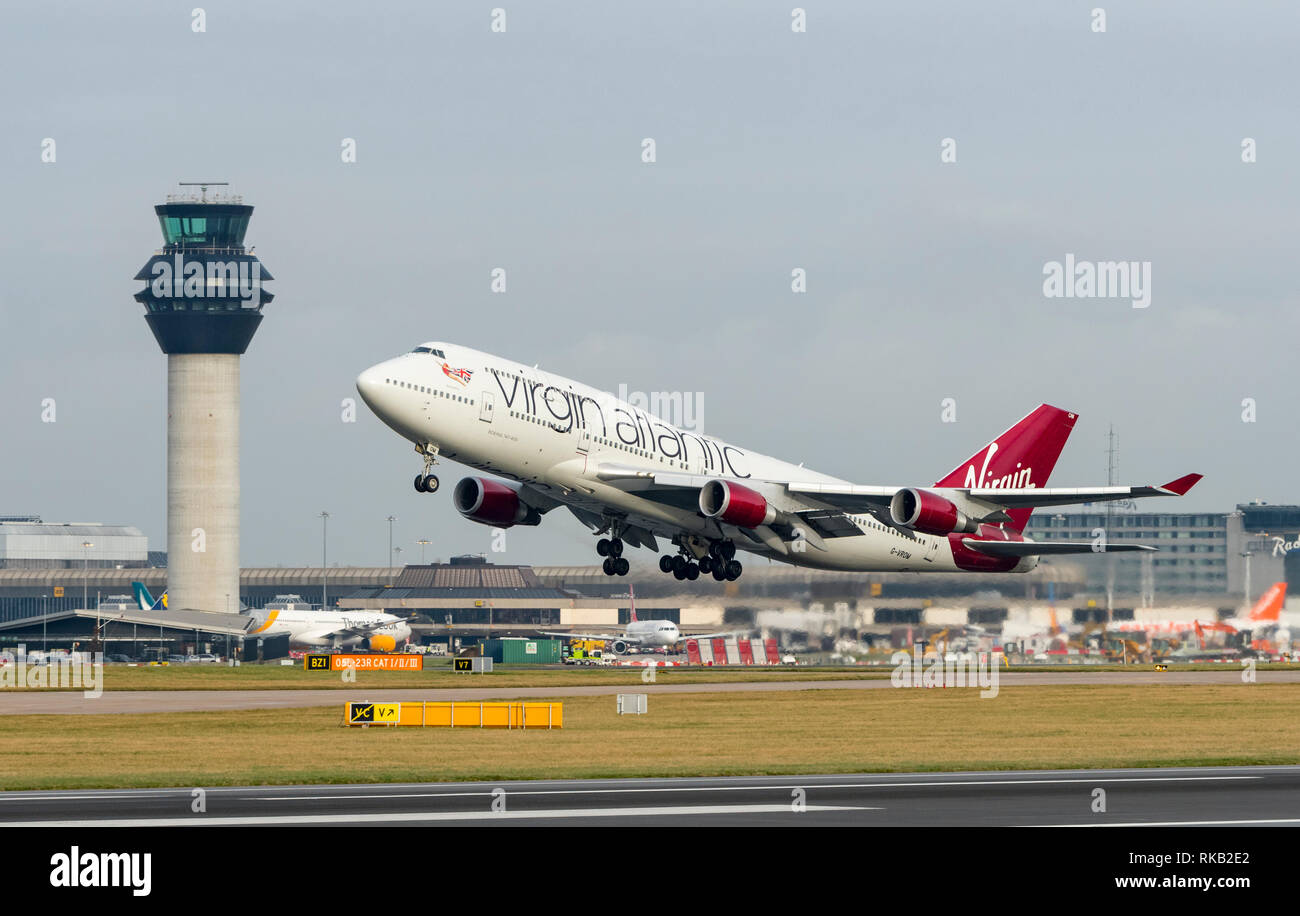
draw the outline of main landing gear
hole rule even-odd
[[[597,543],[597,551],[600,556],[605,557],[602,567],[605,574],[611,576],[626,576],[630,570],[630,562],[622,556],[624,544],[620,537],[613,538],[600,538]]]
[[[424,467],[422,472],[415,477],[414,486],[417,492],[428,493],[436,493],[439,487],[438,477],[431,473],[432,466],[437,463],[438,446],[425,444],[418,444],[415,449],[424,458]]]
[[[733,559],[737,548],[731,541],[715,541],[710,543],[707,551],[697,559],[686,547],[681,547],[681,552],[676,556],[662,555],[658,564],[662,572],[671,574],[678,580],[696,580],[702,574],[711,575],[717,581],[733,581],[739,578],[743,570],[742,564]]]

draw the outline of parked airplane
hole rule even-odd
[[[165,591],[156,601],[142,582],[132,582],[135,597],[140,610],[158,610],[167,608],[168,595]]]
[[[391,614],[375,612],[358,612],[350,613],[307,610],[248,610],[241,604],[241,613],[248,617],[246,635],[273,636],[289,634],[291,646],[310,647],[348,648],[367,641],[370,648],[377,651],[393,651],[399,643],[409,640],[412,630],[403,618]],[[144,610],[158,610],[167,608],[167,593],[155,600],[142,582],[132,582],[133,588],[139,607]]]
[[[1152,636],[1175,636],[1194,632],[1198,626],[1234,633],[1244,631],[1249,631],[1256,634],[1265,629],[1282,627],[1282,613],[1287,587],[1285,582],[1277,582],[1269,588],[1246,614],[1215,621],[1200,621],[1191,619],[1173,620],[1127,621],[1110,624],[1109,629],[1118,632],[1145,632]]]
[[[677,624],[669,620],[639,620],[635,606],[634,588],[629,584],[630,621],[621,634],[603,634],[543,631],[542,635],[557,636],[574,639],[602,640],[607,642],[615,654],[625,654],[629,648],[642,649],[668,648],[676,645],[684,638]],[[737,633],[719,633],[692,634],[690,638],[710,638],[737,635]]]
[[[356,383],[361,397],[382,421],[413,443],[425,466],[414,482],[417,492],[436,492],[439,482],[430,469],[443,457],[507,480],[467,476],[454,487],[453,504],[465,518],[494,528],[539,524],[544,514],[562,505],[601,538],[596,546],[609,576],[628,573],[624,544],[659,550],[658,538],[672,542],[677,554],[660,556],[660,568],[682,580],[708,573],[721,582],[742,575],[737,549],[802,566],[859,571],[951,571],[1028,572],[1042,555],[1094,552],[1094,542],[1032,542],[1021,533],[1033,508],[1139,497],[1184,495],[1201,477],[1192,473],[1162,486],[1116,486],[1068,489],[1043,487],[1076,421],[1076,414],[1043,404],[931,487],[857,485],[676,427],[604,392],[524,365],[453,344],[431,342],[361,372]],[[1110,544],[1111,552],[1155,548]]]
[[[377,651],[392,651],[411,637],[410,625],[400,616],[379,612],[347,612],[308,610],[283,610],[265,609],[249,611],[250,623],[246,635],[274,636],[288,633],[291,646],[305,647],[348,648],[367,642],[370,649]]]

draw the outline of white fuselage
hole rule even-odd
[[[373,636],[391,637],[395,646],[410,638],[410,626],[400,617],[391,614],[371,612],[342,613],[305,610],[265,610],[251,612],[253,622],[246,635],[274,636],[288,634],[292,646],[307,647],[349,648],[369,641]],[[365,635],[334,635],[354,628],[367,628]]]
[[[639,495],[636,482],[600,480],[598,469],[611,466],[659,473],[730,478],[757,490],[778,510],[800,510],[778,482],[843,484],[848,482],[729,444],[711,436],[679,428],[607,393],[556,375],[454,344],[430,343],[422,346],[447,355],[413,351],[366,369],[357,379],[358,392],[381,420],[414,444],[436,446],[440,456],[489,474],[525,483],[559,502],[601,517],[612,513],[663,538],[685,533],[707,539],[729,537],[742,549],[802,566],[861,571],[959,571],[947,537],[918,533],[909,536],[867,514],[847,516],[863,533],[825,539],[825,550],[808,547],[800,552],[778,553],[739,530],[702,515],[693,501],[678,506]],[[1033,562],[1022,562],[1016,571],[1032,567]]]
[[[670,620],[645,620],[629,622],[624,631],[625,638],[636,640],[635,646],[639,648],[662,648],[674,646],[681,641],[682,636],[677,625]]]

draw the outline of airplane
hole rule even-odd
[[[660,557],[659,568],[680,580],[710,574],[718,581],[733,581],[743,573],[738,550],[800,566],[855,571],[1028,572],[1042,556],[1099,551],[1095,542],[1031,541],[1022,532],[1033,508],[1152,496],[1183,496],[1202,476],[1192,473],[1161,486],[1114,486],[1066,489],[1043,487],[1077,419],[1076,414],[1043,403],[931,487],[858,485],[675,426],[609,394],[536,368],[451,343],[429,342],[362,371],[355,382],[360,396],[380,420],[412,443],[425,464],[413,483],[417,492],[437,492],[439,483],[431,468],[443,457],[495,477],[463,477],[454,488],[452,503],[465,519],[496,528],[539,524],[546,513],[564,506],[599,538],[595,546],[608,576],[628,574],[624,545],[658,551],[661,537],[677,549]],[[1154,550],[1146,545],[1110,544],[1108,551]]]
[[[274,636],[288,633],[291,646],[315,648],[349,648],[366,642],[371,650],[390,652],[395,650],[399,644],[409,640],[411,633],[410,625],[400,616],[381,612],[343,612],[308,610],[264,610],[249,610],[250,623],[246,635]]]
[[[644,649],[669,648],[678,644],[684,638],[677,624],[668,620],[638,620],[635,604],[634,587],[629,583],[630,620],[621,635],[542,631],[541,635],[565,637],[571,639],[600,640],[608,642],[614,654],[626,654],[629,648]],[[691,634],[690,638],[711,638],[733,636],[737,633],[709,633],[705,634]]]
[[[246,635],[274,636],[289,634],[291,647],[310,647],[348,648],[367,641],[370,649],[378,651],[394,651],[399,643],[409,640],[411,629],[402,617],[385,613],[371,612],[348,613],[305,610],[249,610],[241,604],[240,612],[248,618]],[[142,582],[132,582],[137,602],[142,610],[158,610],[167,608],[166,592],[156,600]]]
[[[1209,622],[1189,620],[1127,621],[1111,624],[1110,629],[1117,632],[1145,632],[1151,635],[1177,636],[1193,632],[1197,626],[1232,633],[1247,631],[1255,633],[1262,629],[1283,627],[1282,611],[1285,600],[1287,586],[1285,582],[1278,582],[1269,587],[1247,614]]]

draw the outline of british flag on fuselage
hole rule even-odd
[[[441,366],[443,373],[450,378],[464,385],[468,385],[471,379],[472,374],[472,370],[465,368],[451,368],[448,363],[444,362]]]

